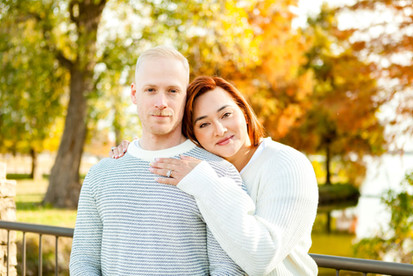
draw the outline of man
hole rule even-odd
[[[207,160],[220,176],[233,177],[241,186],[241,179],[235,168],[227,162],[196,146],[182,135],[181,128],[186,96],[186,89],[189,82],[189,71],[188,60],[175,50],[165,47],[157,47],[144,52],[137,61],[135,77],[136,83],[131,85],[131,98],[136,107],[142,126],[142,137],[130,144],[126,155],[120,159],[105,159],[101,161],[90,170],[84,181],[80,196],[70,262],[70,275],[237,275],[243,275],[242,271],[224,252],[210,233],[198,209],[194,198],[173,186],[167,186],[156,182],[156,175],[151,173],[149,163],[158,157],[177,157],[181,154]],[[164,176],[173,177],[173,171],[167,171]]]

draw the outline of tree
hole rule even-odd
[[[53,55],[49,52],[43,50],[39,41],[41,36],[36,30],[36,26],[16,17],[15,10],[1,12],[0,20],[2,27],[0,31],[1,38],[0,45],[1,74],[0,81],[1,94],[0,99],[0,152],[10,151],[14,153],[30,153],[32,160],[31,178],[38,176],[37,169],[37,154],[48,147],[46,141],[50,141],[53,128],[62,111],[61,97],[64,85],[67,81],[66,74],[56,66]]]
[[[383,260],[386,258],[392,258],[393,261],[405,263],[413,263],[413,189],[413,172],[405,174],[405,178],[401,183],[401,192],[396,192],[393,190],[389,190],[385,192],[381,199],[387,209],[390,213],[390,220],[388,224],[388,230],[382,227],[374,237],[370,238],[363,238],[354,245],[354,249],[357,255],[361,257],[365,257]]]
[[[349,40],[352,31],[342,31],[338,29],[334,11],[324,5],[320,14],[317,18],[309,20],[309,27],[306,34],[314,38],[313,47],[307,52],[308,62],[305,66],[313,71],[316,81],[313,94],[310,98],[311,108],[300,119],[286,138],[292,145],[309,153],[315,153],[324,152],[326,159],[326,185],[331,184],[331,162],[333,158],[338,157],[345,162],[362,164],[362,158],[364,154],[378,155],[382,153],[386,144],[383,135],[383,127],[377,117],[377,113],[380,107],[388,98],[380,96],[381,91],[377,85],[375,65],[362,59],[355,53]],[[360,183],[361,178],[357,179],[353,178],[349,175],[350,180]]]
[[[93,1],[89,0],[79,1],[73,0],[68,3],[69,22],[66,23],[73,28],[67,35],[62,48],[57,44],[58,38],[53,37],[52,28],[44,29],[49,49],[54,52],[57,59],[69,72],[70,76],[70,95],[64,131],[55,162],[51,171],[48,189],[44,199],[44,203],[51,203],[59,207],[76,207],[80,190],[79,183],[79,169],[87,128],[87,97],[94,89],[93,72],[96,62],[96,48],[97,32],[100,18],[107,0]],[[67,50],[71,45],[72,53]],[[69,39],[74,36],[73,40]]]
[[[102,104],[105,98],[109,101],[117,101],[122,86],[132,79],[131,71],[138,55],[142,50],[157,44],[171,44],[187,56],[192,68],[192,76],[204,74],[212,75],[217,74],[235,82],[240,89],[247,94],[264,119],[269,130],[278,135],[273,126],[274,122],[287,128],[296,119],[303,96],[310,91],[308,83],[309,75],[300,71],[300,65],[303,61],[299,53],[305,43],[300,42],[300,34],[291,30],[292,15],[288,6],[297,4],[297,1],[288,0],[270,1],[245,1],[241,2],[233,0],[207,1],[133,1],[115,0],[107,2],[86,0],[34,1],[29,3],[21,1],[4,1],[5,8],[15,11],[16,18],[29,24],[36,26],[35,30],[41,36],[40,47],[52,55],[58,67],[68,73],[68,106],[64,130],[58,153],[50,177],[50,183],[44,202],[64,207],[75,207],[80,188],[78,172],[85,139],[93,133],[94,126],[98,125],[97,120],[109,114],[107,105]],[[111,24],[121,21],[122,29],[118,31],[100,32],[100,42],[97,43],[97,31],[103,11],[112,18]],[[270,119],[274,101],[276,105],[277,116]],[[121,132],[126,128],[117,122],[116,128]],[[303,92],[295,96],[293,90],[298,89]],[[277,45],[277,54],[272,51],[273,45]],[[273,75],[273,68],[277,68],[277,77]],[[120,113],[113,110],[114,118]],[[279,123],[280,116],[286,123]],[[264,58],[272,62],[260,62]],[[120,122],[125,121],[120,118],[114,120]],[[291,114],[294,120],[287,120]],[[283,62],[287,59],[295,62]],[[283,76],[288,77],[284,83]]]
[[[412,61],[413,49],[413,35],[411,28],[413,21],[411,10],[412,5],[411,1],[387,0],[378,0],[374,1],[364,0],[359,0],[352,5],[341,8],[338,12],[348,13],[354,17],[362,17],[366,18],[365,14],[371,14],[370,19],[365,26],[356,28],[352,39],[353,47],[359,54],[369,59],[376,64],[377,69],[380,74],[380,81],[383,92],[387,93],[388,97],[394,97],[390,106],[395,115],[393,117],[387,114],[385,123],[389,124],[389,134],[394,142],[400,134],[413,135],[413,123],[411,116],[413,109],[413,92],[412,88],[413,80],[413,65]]]
[[[242,91],[246,93],[255,111],[262,122],[268,134],[275,139],[281,139],[287,134],[296,121],[308,108],[308,97],[312,94],[313,78],[311,70],[307,70],[303,66],[307,61],[304,53],[310,46],[310,42],[300,31],[292,28],[292,21],[295,16],[291,10],[291,6],[297,5],[299,1],[260,1],[249,15],[251,24],[254,28],[254,43],[258,45],[257,54],[258,61],[244,74],[235,81],[241,84]]]
[[[112,88],[121,91],[116,85],[121,83],[120,79],[126,67],[134,63],[139,51],[160,42],[171,42],[184,53],[192,52],[187,47],[195,38],[213,45],[217,40],[219,45],[224,45],[223,39],[226,39],[226,53],[231,53],[230,46],[236,44],[224,36],[230,32],[229,27],[224,34],[217,34],[217,23],[222,21],[216,13],[226,14],[230,6],[240,13],[243,8],[237,8],[236,1],[222,1],[204,4],[197,1],[166,1],[156,4],[152,1],[128,3],[124,1],[110,1],[116,5],[123,5],[121,10],[126,17],[121,19],[125,21],[125,27],[131,29],[126,33],[131,35],[126,39],[119,34],[107,34],[106,42],[116,42],[120,44],[109,43],[103,46],[97,51],[97,31],[106,2],[86,0],[56,1],[41,0],[28,3],[24,1],[7,1],[2,4],[5,9],[13,12],[13,19],[35,27],[36,34],[41,37],[37,42],[42,50],[51,54],[59,69],[64,69],[68,74],[68,106],[63,134],[55,162],[51,172],[49,186],[44,201],[59,207],[76,207],[80,188],[78,171],[88,128],[97,122],[93,118],[99,119],[103,115],[96,109],[92,109],[90,103],[97,100],[107,89],[102,82],[114,81]],[[216,57],[219,63],[219,55],[207,55],[208,48],[198,48],[204,61]],[[137,27],[134,23],[137,15],[149,22]],[[215,35],[210,37],[197,31],[202,29]],[[108,72],[100,71],[96,64],[105,66]],[[229,12],[226,17],[236,19],[237,14]],[[238,38],[242,38],[242,28],[237,33]],[[181,38],[182,32],[188,35]],[[212,30],[207,27],[216,25]],[[115,117],[119,112],[114,111]],[[112,50],[108,46],[115,46]],[[205,23],[209,23],[204,26],[199,26]],[[179,9],[180,13],[175,12]]]
[[[352,185],[358,186],[364,177],[365,169],[363,158],[364,154],[379,155],[384,151],[386,143],[383,133],[384,129],[377,116],[380,106],[388,99],[380,96],[381,91],[377,84],[375,72],[377,68],[371,62],[361,59],[353,49],[350,39],[352,31],[343,31],[338,28],[335,10],[324,4],[319,15],[315,19],[310,18],[306,34],[313,39],[313,46],[307,53],[308,61],[304,68],[314,71],[315,83],[312,94],[309,98],[310,108],[296,122],[294,126],[284,139],[291,145],[308,153],[316,154],[323,153],[325,157],[326,185],[332,185],[332,160],[334,159],[343,164],[347,171],[347,181]],[[327,232],[330,232],[331,213],[327,210]],[[355,193],[357,200],[359,194]]]

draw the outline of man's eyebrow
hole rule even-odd
[[[193,123],[194,124],[198,121],[203,119],[207,117],[208,116],[201,116],[197,118],[196,118]],[[221,107],[217,110],[217,113],[228,107],[229,107],[229,105],[225,105]]]
[[[182,90],[182,88],[178,85],[170,85],[166,88],[171,89],[172,88],[173,89]]]

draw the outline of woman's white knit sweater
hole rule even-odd
[[[229,178],[219,178],[207,162],[202,162],[178,184],[179,188],[195,197],[200,210],[214,236],[228,255],[250,275],[317,275],[317,266],[314,260],[309,256],[308,251],[311,245],[311,231],[316,214],[318,202],[318,189],[315,174],[310,162],[303,154],[292,148],[274,141],[269,138],[264,138],[260,150],[256,152],[251,160],[241,173],[248,190],[249,196]],[[232,185],[223,185],[224,181]]]

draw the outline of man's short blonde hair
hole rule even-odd
[[[144,51],[139,57],[136,64],[135,73],[135,78],[136,80],[138,70],[141,65],[144,61],[144,60],[152,58],[172,58],[177,60],[181,62],[187,72],[188,79],[187,77],[187,79],[189,84],[189,76],[190,72],[189,65],[187,58],[185,57],[178,51],[174,48],[169,46],[161,45]]]

